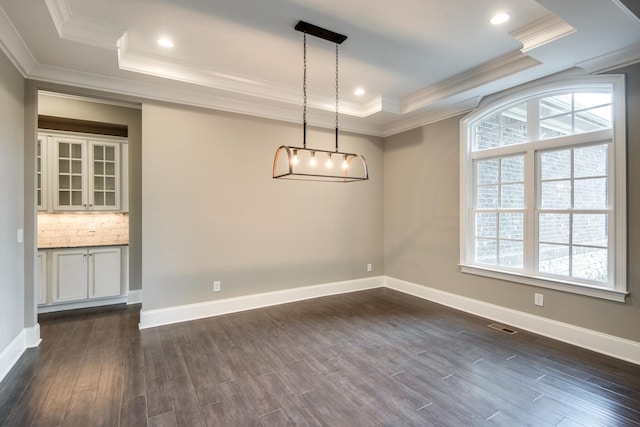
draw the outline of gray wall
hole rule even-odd
[[[2,110],[0,117],[0,354],[23,329],[25,325],[24,316],[24,245],[17,243],[17,230],[24,228],[24,190],[23,167],[24,115],[24,80],[4,54],[0,51],[0,103]]]
[[[142,139],[141,110],[139,109],[62,97],[45,94],[38,95],[38,114],[123,125],[128,126],[129,164],[129,222],[130,226],[129,247],[129,289],[134,290],[141,289],[142,282],[141,259],[142,248],[141,181],[141,143]]]
[[[279,145],[301,145],[302,129],[299,125],[215,111],[166,104],[144,103],[142,116],[143,130],[142,158],[143,184],[142,192],[143,230],[143,309],[147,310],[303,286],[353,279],[382,274],[383,252],[383,220],[382,139],[348,134],[341,136],[341,150],[362,152],[370,165],[370,181],[345,184],[275,180],[271,178],[274,153]],[[308,144],[318,148],[331,148],[333,131],[311,129]],[[222,280],[222,292],[212,293],[213,280]],[[366,263],[374,263],[374,272],[366,273]]]
[[[640,217],[640,125],[637,119],[640,115],[640,64],[615,72],[627,73],[628,147],[628,277],[630,296],[625,304],[460,273],[458,265],[459,259],[459,124],[461,117],[452,118],[387,138],[384,143],[384,193],[385,275],[506,307],[640,342],[640,298],[640,266],[637,262],[640,257],[640,223],[634,219]],[[533,306],[533,292],[544,293],[545,307]]]

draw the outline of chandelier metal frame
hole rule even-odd
[[[273,178],[335,182],[350,182],[368,180],[368,168],[364,157],[359,154],[339,151],[339,45],[346,40],[347,36],[308,23],[300,20],[294,29],[303,33],[303,143],[302,147],[282,145],[276,151],[273,167]],[[335,43],[335,151],[307,148],[307,34]],[[342,160],[341,167],[334,168],[334,159]],[[318,164],[319,157],[326,157],[326,162],[324,166]]]

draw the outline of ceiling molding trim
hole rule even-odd
[[[79,72],[56,67],[37,65],[29,78],[35,80],[85,89],[122,95],[142,103],[146,100],[171,103],[241,114],[281,121],[296,123],[302,123],[302,111],[300,106],[288,104],[280,105],[271,105],[267,102],[257,102],[253,99],[242,100],[203,91],[172,88],[165,85],[119,79],[88,73]],[[364,122],[359,118],[340,116],[340,130],[375,136],[382,136],[382,126]],[[308,125],[326,128],[335,128],[335,116],[331,112],[314,110],[309,112],[308,119]]]
[[[401,102],[401,113],[407,113],[420,109],[456,95],[519,72],[523,71],[541,64],[542,63],[519,51],[515,51],[471,69],[454,77],[444,80],[403,98]]]
[[[400,114],[400,103],[398,99],[381,95],[379,95],[362,104],[360,117],[367,117],[380,112],[387,112],[391,113]]]
[[[529,24],[512,31],[510,34],[523,45],[521,52],[525,53],[578,31],[553,13],[549,14],[542,18]]]
[[[294,105],[301,108],[303,97],[301,88],[297,88],[215,71],[205,70],[195,65],[174,61],[158,56],[134,50],[130,47],[128,31],[117,41],[119,69],[124,70],[217,89],[248,96],[262,98],[270,101],[281,102]],[[329,111],[335,111],[335,99],[321,96],[311,95],[308,99],[308,107]],[[361,104],[345,101],[340,101],[339,109],[340,113],[358,117],[364,117],[369,114],[365,113]]]
[[[63,38],[64,32],[64,26],[71,16],[71,12],[70,7],[67,0],[44,0],[55,27],[60,37]]]
[[[433,123],[463,114],[472,110],[478,106],[482,98],[478,96],[450,105],[437,107],[429,111],[413,117],[396,121],[384,127],[383,128],[382,137],[388,137],[403,132]]]
[[[623,1],[619,0],[612,0],[612,2],[616,5],[634,22],[636,26],[640,27],[640,17],[635,14]],[[640,8],[635,7],[638,9],[636,10],[640,10]]]
[[[105,105],[141,110],[141,104],[132,102],[120,101],[113,100],[94,97],[74,95],[52,91],[43,90],[39,90],[38,93],[45,96],[77,101],[87,102]]]
[[[25,77],[29,75],[37,63],[34,57],[28,48],[26,44],[1,6],[0,7],[0,47],[19,72]]]
[[[600,73],[630,65],[640,62],[640,43],[594,58],[576,64],[577,67],[581,68],[590,74]]]
[[[97,20],[73,14],[67,0],[45,0],[46,5],[59,36],[63,39],[108,49],[113,50],[117,49],[117,41],[126,30],[109,25]]]

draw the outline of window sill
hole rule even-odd
[[[613,301],[624,303],[627,292],[583,285],[579,285],[568,282],[562,282],[539,277],[533,277],[521,275],[513,272],[501,271],[476,266],[459,264],[461,272],[471,274],[525,284],[550,289]]]

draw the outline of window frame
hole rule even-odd
[[[620,302],[624,302],[628,293],[627,278],[626,130],[625,75],[599,75],[558,77],[522,86],[486,100],[474,111],[460,121],[460,268],[462,272]],[[609,283],[603,286],[567,278],[552,277],[536,274],[538,237],[537,233],[539,192],[538,183],[540,179],[536,170],[539,166],[538,157],[540,152],[555,149],[570,149],[580,145],[591,145],[600,142],[610,142],[609,157],[609,188],[614,188],[614,193],[609,196],[614,204],[606,207],[612,211],[613,225],[609,226],[609,238],[614,242],[609,246],[610,275]],[[474,178],[475,160],[511,156],[525,154],[524,267],[523,271],[494,266],[474,263],[474,245],[475,233],[474,212],[475,182]],[[527,123],[537,122],[534,136],[528,124],[527,129],[530,142],[491,148],[473,152],[473,127],[477,122],[519,104],[563,92],[590,91],[595,90],[610,90],[612,94],[612,128],[540,140],[537,131],[540,122],[539,103],[530,103],[527,112]]]

